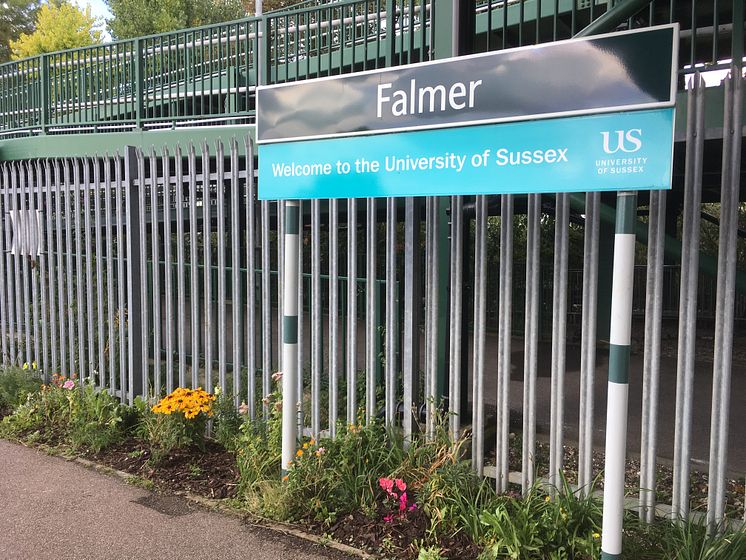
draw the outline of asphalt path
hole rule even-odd
[[[254,560],[343,560],[347,557],[336,551],[264,528],[247,525],[238,519],[207,510],[178,497],[158,495],[126,483],[120,479],[95,472],[75,463],[6,441],[0,440],[0,560],[132,560],[201,559],[218,560],[231,559]]]

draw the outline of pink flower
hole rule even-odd
[[[388,523],[392,522],[393,518],[393,515],[390,514],[383,517],[383,521],[387,523]]]
[[[399,511],[402,512],[406,510],[407,506],[407,494],[408,493],[404,492],[399,499]]]
[[[379,486],[389,494],[391,494],[393,489],[394,481],[390,479],[386,478],[379,478]]]
[[[278,372],[273,373],[271,377],[274,382],[278,382],[282,379],[282,375],[283,375],[281,371],[276,371]]]
[[[75,382],[72,380],[68,380],[63,384],[63,388],[69,390],[73,389],[75,386]]]
[[[405,482],[401,479],[396,479],[395,482],[398,489],[403,492],[407,489],[407,486]]]
[[[249,409],[248,405],[244,402],[242,402],[240,406],[238,408],[238,413],[242,415],[248,415],[249,411]]]
[[[413,511],[417,509],[417,507],[416,503],[414,503],[409,506],[408,511]]]

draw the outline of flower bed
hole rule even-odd
[[[60,447],[131,474],[139,482],[172,492],[185,492],[223,500],[255,516],[299,524],[311,531],[391,558],[528,559],[562,558],[591,559],[600,555],[601,505],[597,498],[585,498],[572,491],[567,483],[551,492],[537,486],[523,496],[513,493],[498,495],[490,482],[477,477],[464,457],[468,439],[452,442],[443,428],[433,437],[416,436],[406,445],[399,430],[387,430],[378,422],[337,426],[337,438],[300,441],[296,457],[289,465],[281,465],[281,396],[279,389],[256,403],[256,410],[267,415],[267,420],[248,420],[246,405],[236,408],[232,396],[216,390],[214,395],[198,389],[179,388],[160,399],[137,400],[133,407],[124,406],[111,396],[77,380],[54,376],[50,384],[41,385],[32,368],[10,373],[0,371],[0,395],[6,395],[6,410],[13,411],[0,422],[0,437]],[[746,556],[746,534],[743,530],[709,538],[702,527],[692,523],[644,525],[632,512],[625,519],[624,557],[657,559],[686,557],[740,560]]]

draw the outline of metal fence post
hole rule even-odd
[[[141,38],[134,38],[134,76],[135,116],[136,129],[142,129],[144,93],[143,82],[143,51]]]
[[[141,278],[140,257],[142,249],[140,235],[140,221],[145,217],[140,215],[140,205],[136,203],[143,194],[140,182],[136,184],[138,164],[136,150],[132,145],[125,148],[125,173],[126,187],[125,198],[127,233],[126,249],[127,263],[127,306],[129,381],[128,386],[128,401],[131,406],[136,395],[144,395],[147,385],[144,379],[142,348],[143,317],[142,312],[142,290],[147,291],[147,286],[139,285]]]
[[[42,54],[40,57],[40,78],[41,82],[40,87],[40,119],[41,133],[46,134],[49,122],[49,60],[48,55]]]

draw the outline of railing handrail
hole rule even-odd
[[[141,126],[149,120],[175,124],[184,119],[205,120],[240,112],[250,118],[254,113],[254,88],[259,82],[260,71],[267,84],[360,69],[425,60],[431,55],[434,28],[432,0],[307,0],[258,16],[248,16],[234,20],[37,55],[0,64],[0,135],[31,133],[108,123],[113,126]],[[610,8],[593,0],[579,7],[574,0],[559,0],[541,12],[541,18],[555,17],[554,32],[540,39],[539,30],[521,35],[524,24],[535,17],[538,2],[529,7],[528,0],[478,0],[476,4],[477,30],[487,50],[563,38],[557,34],[557,17],[572,18],[572,31],[582,28],[579,35],[612,29],[638,13],[647,14],[651,0],[625,0]],[[712,57],[717,57],[717,32],[725,21],[721,16],[713,33]],[[642,25],[654,25],[654,9],[650,8]],[[699,27],[688,36],[690,42],[703,36]],[[519,30],[518,37],[505,41],[510,29]],[[657,13],[656,20],[677,18]]]

